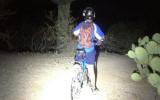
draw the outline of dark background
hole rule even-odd
[[[108,33],[107,32],[111,33],[110,40],[108,39],[107,43],[111,42],[112,43],[106,45],[110,48],[112,48],[115,44],[115,49],[114,49],[117,53],[120,49],[129,48],[132,42],[136,40],[139,35],[139,34],[146,35],[152,35],[153,33],[160,32],[160,22],[159,7],[159,3],[155,1],[151,0],[145,1],[147,0],[75,0],[71,5],[71,15],[79,21],[83,20],[82,16],[82,12],[85,7],[90,6],[94,8],[96,13],[96,17],[95,21],[100,27],[104,33]],[[57,15],[57,5],[52,2],[49,0],[1,0],[0,5],[0,13],[3,12],[7,12],[5,11],[10,10],[16,13],[17,14],[12,15],[1,21],[0,28],[0,32],[4,32],[4,33],[9,30],[11,34],[12,33],[16,33],[16,37],[11,40],[16,49],[22,48],[24,50],[28,50],[31,43],[27,41],[31,41],[31,36],[35,33],[39,31],[45,22],[47,22],[45,17],[47,13],[47,11],[53,10],[55,13],[54,17],[58,16]],[[145,29],[142,28],[141,31],[137,31],[140,32],[136,34],[133,31],[132,36],[127,35],[129,34],[138,27],[139,29],[142,27],[137,26],[140,22],[141,23],[143,24],[141,25],[145,27]],[[7,48],[5,43],[7,42],[0,41],[0,45],[1,49],[3,48]],[[124,47],[124,42],[126,42],[127,40],[128,42],[128,46]],[[122,22],[122,27],[121,28],[121,23],[116,25],[117,22]],[[123,22],[126,22],[129,21],[129,25],[125,23],[125,25]],[[130,25],[130,21],[131,23],[135,22],[134,24]],[[136,35],[134,39],[132,37]],[[133,41],[129,41],[129,40],[133,39]],[[113,41],[117,41],[116,43]],[[126,30],[126,32],[123,31]]]
[[[160,22],[159,7],[159,3],[155,1],[151,0],[109,0],[76,0],[72,3],[71,7],[72,15],[77,18],[80,18],[81,20],[81,13],[83,9],[87,6],[91,6],[95,9],[96,13],[96,21],[100,26],[104,28],[104,31],[107,30],[107,26],[108,26],[113,23],[120,20],[144,20],[150,23],[159,27],[158,23]],[[45,9],[57,9],[57,5],[53,3],[49,0],[8,0],[4,0],[6,3],[6,8],[9,8],[14,9],[18,11],[18,13],[22,13],[22,16],[29,15],[33,15],[33,13],[37,13],[37,20],[38,18],[38,13],[40,17],[41,16],[43,15],[40,15],[42,10]]]
[[[155,26],[159,27],[160,17],[159,12],[160,10],[158,6],[159,4],[158,2],[150,0],[146,1],[147,0],[78,0],[80,1],[75,1],[72,5],[72,9],[73,9],[76,16],[80,16],[83,8],[89,5],[90,6],[94,7],[96,12],[96,20],[102,28],[103,26],[106,31],[108,26],[111,24],[121,20],[133,20],[131,21],[143,20],[147,22],[152,26],[153,24],[154,28]],[[158,29],[156,30],[153,29],[153,27],[152,27],[153,31],[159,31]],[[85,2],[87,3],[84,3]],[[77,10],[74,10],[75,9]]]

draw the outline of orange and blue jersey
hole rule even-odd
[[[96,56],[95,44],[93,41],[91,47],[88,48],[84,48],[86,52],[86,58],[87,56],[86,61],[89,65],[90,64],[95,63],[95,54]],[[94,41],[94,39],[103,40],[104,38],[104,34],[100,28],[97,24],[93,23],[93,28],[94,26],[93,30],[94,29],[92,34],[93,36],[92,37]],[[80,22],[73,30],[73,34],[78,37],[79,37],[80,40],[80,29],[82,25],[83,22]],[[77,48],[83,48],[79,42],[77,44]],[[77,59],[75,57],[75,61],[76,60],[78,60],[78,56]]]

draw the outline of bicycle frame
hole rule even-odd
[[[82,59],[80,61],[76,62],[75,63],[75,64],[79,64],[80,68],[80,71],[79,69],[77,74],[76,72],[76,77],[74,77],[72,78],[71,89],[71,99],[74,100],[77,96],[78,95],[80,94],[81,90],[81,89],[83,86],[83,84],[85,80],[84,81],[85,77],[87,80],[87,84],[89,79],[88,75],[88,71],[86,65],[85,56],[84,52],[85,53],[84,49],[81,49],[77,52],[80,53],[78,52],[82,53]],[[77,85],[78,83],[78,87]]]

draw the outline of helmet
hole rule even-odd
[[[82,14],[86,21],[88,18],[90,20],[94,20],[95,18],[95,13],[94,9],[90,7],[86,7],[83,11],[83,14]]]

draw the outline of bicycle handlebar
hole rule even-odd
[[[100,49],[104,49],[105,48],[104,43],[104,42],[100,40],[94,39],[93,42],[95,45],[96,46],[100,47]]]

